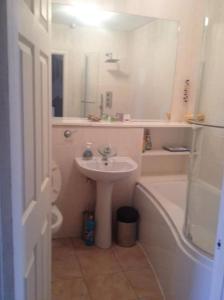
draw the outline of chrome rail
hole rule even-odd
[[[202,126],[215,128],[219,128],[224,129],[224,125],[214,124],[207,123],[195,121],[191,120],[193,121],[188,121],[190,124]]]

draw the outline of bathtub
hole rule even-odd
[[[191,244],[184,236],[183,231],[186,201],[187,179],[185,176],[159,176],[157,177],[142,177],[139,181],[135,189],[134,198],[134,205],[138,210],[140,214],[139,231],[139,243],[142,247],[151,263],[154,270],[159,281],[166,300],[209,300],[211,273],[213,261],[207,256]]]

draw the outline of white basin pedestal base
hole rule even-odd
[[[88,178],[89,178],[97,182],[97,196],[95,217],[96,221],[96,245],[101,248],[108,248],[112,245],[112,197],[113,183],[120,180],[128,177],[137,169],[137,165],[135,161],[128,157],[120,157],[118,156],[106,162],[98,157],[96,157],[90,160],[85,160],[81,157],[75,159],[77,165],[81,173]]]
[[[98,247],[106,249],[106,248],[110,248],[112,243],[112,198],[113,182],[104,182],[98,181],[97,184],[97,191],[96,210],[95,214],[96,224],[96,236],[95,240],[96,244]]]

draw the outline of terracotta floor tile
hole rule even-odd
[[[83,280],[84,279],[74,279],[72,280],[59,280],[55,281],[52,285],[52,300],[90,300],[86,286]]]
[[[151,269],[147,268],[149,269],[145,269],[134,271],[129,271],[125,272],[125,274],[133,288],[135,292],[140,299],[146,299],[143,297],[148,297],[148,299],[162,299],[161,293]]]
[[[63,257],[65,257],[69,255],[75,255],[75,252],[74,247],[70,239],[56,239],[58,240],[53,240],[52,245],[52,258],[55,259],[59,259]]]
[[[109,274],[117,272],[120,272],[121,270],[120,266],[116,259],[112,249],[105,249],[93,248],[90,250],[80,250],[76,251],[76,254],[80,263],[83,274],[86,275]]]
[[[53,244],[52,255],[52,280],[54,281],[58,279],[71,279],[75,277],[80,277],[82,276],[80,268],[79,263],[75,254],[75,252],[71,242],[68,238],[65,240],[57,241],[57,245]]]
[[[136,245],[132,247],[127,248],[118,246],[119,245],[116,245],[112,248],[115,254],[115,255],[119,262],[123,270],[127,271],[128,270],[138,270],[144,268],[148,268],[149,266],[145,256],[141,249],[140,249],[138,245]]]
[[[62,247],[69,247],[71,244],[71,239],[69,238],[56,238],[58,239],[53,239],[52,242],[52,246],[53,248]]]
[[[95,246],[91,247],[85,246],[82,240],[68,239],[59,239],[52,242],[53,253],[52,257],[53,263],[52,270],[53,268],[52,300],[127,300],[162,300],[159,290],[147,261],[141,249],[137,246],[129,248],[124,248],[114,245],[109,249],[101,249]]]
[[[73,246],[76,252],[77,251],[84,250],[88,251],[92,251],[94,249],[100,249],[97,246],[93,245],[94,246],[89,246],[85,245],[84,241],[80,239],[71,239]]]
[[[137,300],[137,298],[132,288],[123,274],[124,273],[116,273],[112,274],[104,275],[91,276],[87,276],[86,280],[91,299],[94,300]]]

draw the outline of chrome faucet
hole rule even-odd
[[[106,162],[107,162],[110,157],[115,156],[117,155],[116,151],[109,145],[103,145],[105,146],[101,146],[98,150],[99,154],[102,156],[102,160]]]

